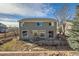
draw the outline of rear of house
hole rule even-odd
[[[25,40],[30,40],[35,38],[39,38],[43,39],[41,38],[48,39],[52,39],[56,36],[57,30],[57,21],[53,19],[47,18],[25,18],[27,19],[23,19],[19,21],[19,22],[20,36],[19,34],[20,38],[20,39]]]

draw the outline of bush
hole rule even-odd
[[[68,39],[69,44],[72,49],[75,50],[79,51],[79,41],[78,43],[79,37],[74,37],[70,36]]]

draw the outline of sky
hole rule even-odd
[[[62,8],[64,4],[63,2],[63,4],[59,3],[61,4],[57,3],[0,3],[0,21],[13,21],[11,22],[20,20],[24,18],[55,18],[54,13],[56,11]],[[76,10],[75,9],[76,5],[77,5],[79,4],[71,3],[69,4],[67,4],[70,9],[69,12],[70,15],[74,16]],[[51,11],[52,9],[52,13]]]

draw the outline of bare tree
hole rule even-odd
[[[71,11],[68,5],[69,4],[63,4],[61,8],[59,9],[53,9],[55,8],[48,10],[51,12],[58,22],[58,27],[62,29],[59,31],[62,31],[63,34],[65,34],[65,29],[66,25],[65,21],[70,19],[72,15],[69,14],[69,11]],[[48,4],[48,6],[49,6],[49,5]],[[61,33],[62,32],[60,32],[60,33]]]
[[[64,35],[65,33],[65,29],[66,25],[65,21],[69,19],[70,17],[69,10],[69,6],[66,4],[64,4],[61,9],[58,10],[58,12],[55,12],[59,20],[59,25],[62,26],[62,31]]]

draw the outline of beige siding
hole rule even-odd
[[[49,38],[49,33],[48,33],[51,30],[54,31],[54,37],[56,35],[57,25],[56,24],[57,22],[51,21],[52,24],[52,26],[49,26],[49,23],[50,21],[49,20],[44,21],[44,20],[41,20],[41,22],[43,22],[43,25],[42,26],[37,26],[36,22],[40,22],[40,20],[37,21],[34,21],[32,20],[32,21],[29,21],[29,20],[28,21],[26,20],[27,21],[19,22],[20,23],[19,25],[20,25],[20,38],[23,38],[22,31],[27,31],[27,29],[29,34],[28,36],[29,36],[29,38],[32,38],[33,37],[31,32],[32,32],[32,30],[45,30],[45,32],[46,33],[45,36],[46,38]],[[33,22],[32,21],[33,21]]]

